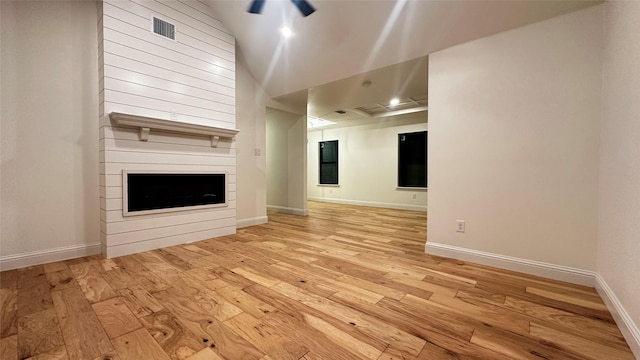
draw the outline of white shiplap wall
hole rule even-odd
[[[104,256],[111,257],[234,233],[236,229],[236,158],[235,141],[222,139],[216,148],[212,148],[210,138],[193,135],[183,135],[152,130],[149,142],[140,142],[137,129],[113,126],[108,116],[111,111],[163,119],[171,119],[171,111],[177,113],[177,121],[235,129],[235,39],[211,13],[206,5],[196,1],[110,1],[104,0],[98,8],[100,95],[100,156],[101,236]],[[199,171],[228,172],[227,207],[122,217],[122,170]],[[153,16],[174,24],[176,28],[176,41],[171,40],[151,32]]]

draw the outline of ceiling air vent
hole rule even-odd
[[[342,114],[346,114],[346,111],[344,110],[336,110],[335,112],[342,115]]]
[[[153,32],[162,36],[166,37],[170,39],[175,40],[175,25],[168,22],[155,17],[153,17]]]

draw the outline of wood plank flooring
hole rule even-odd
[[[0,273],[0,356],[3,360],[22,359],[119,360],[170,359],[256,360],[443,359],[635,359],[610,315],[594,289],[424,254],[426,213],[310,202],[309,218],[270,212],[268,224],[241,229],[234,235],[107,260],[94,256],[9,271]]]

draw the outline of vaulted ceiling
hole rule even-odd
[[[305,18],[289,0],[267,0],[261,14],[247,13],[251,0],[220,1],[216,0],[204,0],[235,36],[240,59],[272,98],[296,98],[295,92],[309,91],[310,113],[319,117],[340,108],[353,108],[387,101],[392,95],[405,98],[426,95],[426,55],[451,46],[570,12],[600,3],[602,1],[529,1],[525,0],[495,1],[361,0],[357,1],[309,0],[317,11]],[[282,37],[280,30],[281,26],[289,26],[295,34],[289,38]],[[362,81],[370,80],[373,86],[362,88]],[[298,92],[297,99],[305,99]]]

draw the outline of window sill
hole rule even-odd
[[[338,184],[317,184],[317,186],[322,187],[340,187],[340,185]]]
[[[427,192],[428,191],[428,187],[396,187],[396,190],[409,191],[423,191]]]

